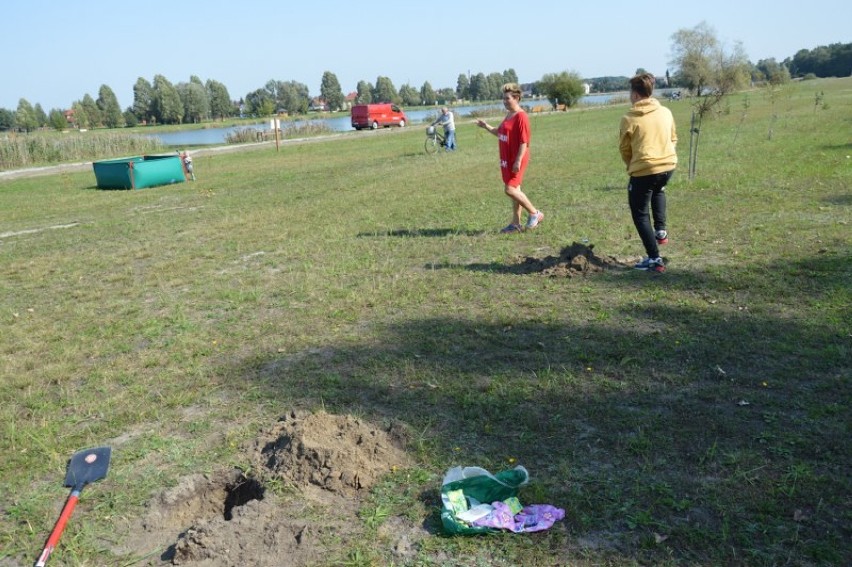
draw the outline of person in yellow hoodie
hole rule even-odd
[[[620,121],[619,148],[629,176],[628,191],[628,201],[634,224],[643,243],[647,255],[633,267],[640,270],[659,272],[665,271],[665,264],[659,252],[659,246],[668,242],[666,220],[666,196],[665,189],[677,166],[676,144],[677,140],[675,123],[671,111],[652,96],[655,80],[654,76],[648,73],[641,73],[630,79],[630,98],[632,106]],[[653,216],[653,227],[649,213],[649,207]]]

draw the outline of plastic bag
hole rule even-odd
[[[477,534],[499,532],[497,528],[473,526],[458,519],[457,514],[483,504],[506,500],[517,496],[519,488],[527,484],[529,480],[529,474],[523,466],[517,466],[513,469],[499,472],[495,475],[480,467],[456,467],[449,469],[445,475],[441,489],[443,508],[441,514],[442,525],[448,534]]]

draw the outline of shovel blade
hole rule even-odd
[[[111,453],[111,447],[105,446],[78,451],[72,456],[68,463],[65,480],[65,486],[70,487],[76,490],[81,490],[85,485],[102,479],[106,477],[108,470]]]

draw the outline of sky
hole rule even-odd
[[[536,81],[546,74],[572,70],[582,77],[632,76],[639,67],[662,76],[670,67],[672,34],[706,22],[729,53],[739,41],[751,62],[772,58],[780,62],[802,49],[852,41],[852,1],[826,0],[812,4],[789,0],[713,0],[706,2],[658,0],[648,3],[607,0],[576,2],[565,0],[459,0],[443,2],[397,0],[393,2],[264,0],[197,0],[132,2],[125,0],[13,0],[0,6],[0,107],[15,111],[21,98],[46,110],[68,108],[89,93],[96,100],[101,84],[111,87],[123,109],[133,104],[133,86],[140,77],[152,82],[155,75],[162,75],[173,84],[188,82],[193,75],[223,83],[236,100],[274,80],[307,84],[312,96],[318,96],[322,77],[327,70],[335,74],[345,94],[354,91],[361,79],[375,85],[378,76],[388,77],[397,89],[406,83],[419,90],[427,80],[434,89],[456,86],[459,74],[500,73],[513,68],[522,84]]]

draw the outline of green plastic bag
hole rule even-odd
[[[460,507],[471,508],[479,504],[490,504],[496,501],[503,501],[517,496],[519,488],[528,483],[529,475],[525,467],[517,466],[513,469],[499,472],[495,475],[480,467],[455,467],[447,471],[441,489],[443,506],[441,514],[442,523],[446,532],[451,535],[462,534],[478,534],[500,532],[497,528],[473,526],[458,519],[455,515],[460,511]],[[459,500],[462,494],[464,498],[464,504]]]

